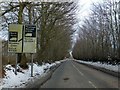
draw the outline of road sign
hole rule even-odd
[[[37,42],[37,35],[36,26],[34,25],[25,25],[24,28],[24,32],[23,36],[24,34],[23,41],[23,53],[36,53],[36,50],[37,46],[36,48]]]
[[[8,52],[18,53],[22,53],[22,33],[23,25],[19,24],[10,24],[9,27],[9,34],[8,47]]]
[[[31,76],[33,76],[33,53],[36,53],[37,43],[37,35],[36,26],[34,25],[26,25],[14,24],[10,24],[9,27],[9,33],[8,48],[8,52],[19,53],[31,53],[32,57],[31,64]],[[17,76],[17,68],[18,54],[16,56],[16,64],[15,73]]]

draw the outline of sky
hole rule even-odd
[[[78,7],[79,5],[78,10],[77,16],[79,20],[83,20],[85,18],[89,16],[90,10],[91,7],[93,3],[96,3],[104,1],[102,0],[79,0]]]
[[[75,29],[77,29],[78,25],[80,25],[83,21],[85,18],[89,17],[89,14],[91,10],[90,10],[92,6],[93,2],[94,3],[102,2],[104,0],[79,0],[78,3],[78,9],[77,7],[78,10],[76,14],[77,19],[78,23],[78,24],[75,25]],[[74,43],[76,42],[78,35],[78,30],[77,30],[74,35],[73,39],[73,43]],[[73,44],[72,48],[74,45],[75,44]]]

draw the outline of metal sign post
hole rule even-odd
[[[15,75],[17,75],[17,66],[18,58],[18,54],[16,54],[16,60],[15,71]]]
[[[33,54],[31,52],[31,58],[32,56],[31,63],[31,77],[33,77]]]

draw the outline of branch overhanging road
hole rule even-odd
[[[51,78],[52,79],[50,79],[39,88],[119,88],[118,82],[118,78],[102,72],[92,68],[90,68],[86,66],[75,62],[71,60],[69,60],[65,62],[56,69]]]

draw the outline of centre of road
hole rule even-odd
[[[80,71],[79,70],[73,63],[71,63],[73,66],[79,73],[80,74],[83,76],[85,75]]]
[[[95,88],[97,88],[91,81],[87,81]]]
[[[84,76],[86,78],[84,74],[71,62],[72,66],[78,71],[80,75]],[[95,88],[98,88],[90,81],[87,82],[90,84]]]

